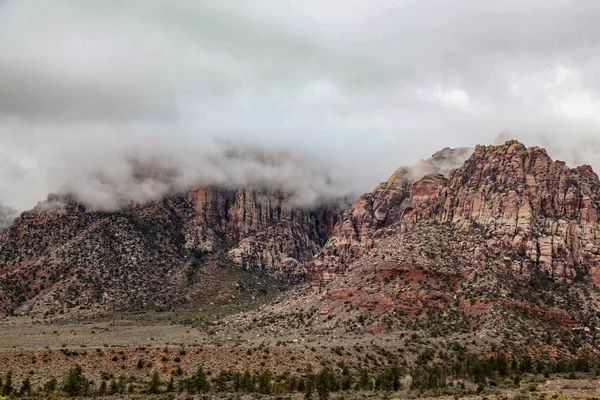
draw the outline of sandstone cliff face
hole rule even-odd
[[[195,216],[189,223],[189,246],[212,251],[220,239],[231,242],[237,242],[275,224],[283,221],[288,222],[290,227],[298,227],[304,230],[310,239],[319,244],[323,244],[339,217],[341,206],[334,204],[310,210],[294,206],[291,196],[276,190],[254,190],[243,188],[235,191],[211,187],[205,187],[188,191],[187,200],[195,212]]]
[[[407,217],[413,220],[434,219],[441,221],[449,221],[467,230],[474,224],[479,224],[489,232],[488,244],[499,252],[515,251],[519,256],[512,261],[511,268],[518,274],[529,276],[539,271],[551,278],[563,282],[572,282],[578,279],[588,279],[599,286],[600,256],[600,227],[599,223],[600,201],[600,181],[589,165],[571,169],[564,162],[552,160],[544,150],[537,147],[528,148],[514,140],[499,146],[478,146],[463,167],[452,171],[447,182],[440,181],[438,189],[414,201],[414,211]]]
[[[589,165],[571,169],[560,161],[553,161],[544,150],[538,147],[527,148],[516,140],[497,146],[478,146],[462,166],[449,172],[448,178],[438,173],[431,173],[410,184],[409,171],[400,169],[371,193],[361,196],[344,215],[324,248],[309,265],[309,275],[313,286],[320,286],[334,278],[336,274],[345,270],[348,263],[363,251],[373,248],[386,227],[399,222],[407,224],[428,220],[453,223],[456,227],[467,230],[479,225],[487,231],[486,244],[497,253],[516,254],[511,260],[510,268],[518,276],[531,277],[538,271],[557,281],[568,282],[583,278],[600,285],[600,181]]]
[[[459,148],[455,149],[445,148],[426,160],[421,161],[412,167],[402,167],[396,170],[387,181],[380,184],[371,193],[367,193],[361,196],[354,202],[349,210],[345,211],[342,218],[334,228],[332,234],[324,248],[311,262],[308,266],[309,279],[313,286],[319,286],[333,279],[337,273],[343,271],[348,263],[364,251],[373,247],[378,231],[399,221],[407,208],[415,205],[410,203],[418,199],[422,190],[436,190],[444,178],[443,173],[447,174],[452,169],[461,165],[471,152],[471,148]],[[434,174],[415,184],[411,190],[411,185],[425,174]],[[432,189],[426,189],[425,185],[434,185]],[[414,191],[415,195],[411,199],[411,195]],[[432,178],[436,182],[429,182]]]
[[[341,214],[341,207],[335,204],[310,210],[294,207],[291,196],[280,191],[240,189],[236,191],[206,187],[188,192],[187,199],[197,214],[186,225],[186,247],[206,251],[213,251],[223,243],[229,243],[231,248],[228,253],[232,261],[245,270],[260,269],[274,273],[278,278],[297,281],[305,276],[304,264],[318,252],[332,231]]]
[[[209,294],[229,299],[236,294],[243,276],[234,272],[249,271],[287,281],[296,281],[304,277],[304,264],[321,248],[341,213],[339,206],[334,205],[312,210],[295,207],[290,196],[275,190],[231,190],[212,187],[200,187],[180,196],[171,196],[159,201],[135,205],[113,213],[90,209],[69,197],[52,195],[32,211],[23,213],[0,239],[0,310],[25,314],[58,312],[67,309],[124,309],[167,308],[195,297],[205,297]],[[229,282],[224,276],[233,277]]]

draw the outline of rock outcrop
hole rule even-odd
[[[438,173],[427,174],[410,185],[408,169],[396,171],[387,182],[381,184],[371,193],[361,196],[345,214],[321,253],[317,254],[309,266],[309,274],[313,286],[323,285],[345,269],[348,263],[364,250],[371,249],[388,226],[400,222],[406,224],[427,221],[449,222],[462,229],[469,229],[478,225],[487,231],[487,245],[498,252],[513,253],[518,256],[511,259],[511,270],[528,277],[540,272],[557,281],[572,282],[578,279],[587,279],[599,286],[600,266],[600,181],[589,165],[571,169],[561,161],[553,161],[544,150],[538,147],[527,148],[516,140],[497,146],[478,146],[462,166],[449,172],[448,177]]]
[[[252,279],[247,272],[273,280],[296,282],[305,276],[304,264],[320,250],[341,214],[341,208],[335,204],[314,209],[295,207],[291,196],[276,190],[258,189],[231,190],[213,187],[199,187],[179,196],[169,196],[159,201],[133,205],[117,212],[105,212],[89,208],[68,196],[51,195],[31,211],[22,213],[0,239],[0,311],[24,314],[51,314],[71,309],[100,311],[111,309],[164,309],[195,298],[227,299],[238,295],[243,286],[243,280]]]
[[[445,148],[435,154],[427,160],[423,160],[411,167],[402,167],[397,169],[386,182],[379,184],[371,193],[367,193],[359,197],[353,204],[351,208],[344,212],[343,217],[334,228],[332,234],[324,248],[312,261],[308,266],[309,279],[313,286],[319,286],[331,280],[336,274],[345,269],[346,264],[361,254],[363,250],[367,250],[373,247],[375,236],[379,230],[399,221],[407,208],[412,207],[411,193],[416,189],[417,193],[414,199],[418,199],[420,190],[436,190],[440,179],[444,179],[443,174],[448,174],[450,170],[463,164],[473,149],[467,148]],[[424,187],[429,180],[433,180],[434,189]],[[417,181],[425,175],[424,179],[413,185]]]
[[[415,209],[408,217],[413,220],[435,219],[443,222],[447,221],[467,229],[477,223],[489,232],[489,245],[501,252],[514,252],[520,256],[513,260],[512,268],[527,276],[531,276],[538,271],[557,281],[570,283],[578,279],[590,280],[600,287],[598,279],[600,268],[600,181],[590,166],[583,166],[572,169],[560,161],[553,161],[544,150],[538,147],[527,148],[517,141],[510,141],[498,146],[478,146],[462,168],[452,171],[447,182],[439,182],[437,191],[421,196]]]

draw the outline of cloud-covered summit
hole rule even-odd
[[[145,199],[183,185],[203,183],[236,184],[273,181],[288,184],[308,203],[325,196],[351,194],[369,190],[400,165],[410,165],[442,148],[491,143],[500,131],[530,144],[546,145],[551,155],[573,164],[589,163],[599,169],[600,61],[596,53],[600,45],[600,4],[594,0],[498,1],[318,0],[195,1],[134,0],[124,1],[7,0],[0,2],[0,202],[19,209],[31,207],[48,193],[66,188],[107,207],[118,206],[123,199]],[[142,164],[166,165],[173,177],[139,181],[135,171]],[[232,153],[278,154],[279,164],[263,163],[258,157],[227,158]]]

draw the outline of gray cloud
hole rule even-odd
[[[16,217],[17,213],[16,211],[8,207],[4,206],[0,204],[0,235],[4,233],[8,227],[12,224],[13,219]]]
[[[573,164],[588,163],[600,169],[600,82],[599,78],[600,6],[595,0],[499,1],[379,0],[199,1],[131,0],[127,1],[9,0],[0,3],[0,202],[19,209],[31,207],[49,192],[70,189],[89,202],[111,210],[130,200],[141,201],[194,184],[213,183],[228,185],[276,183],[296,192],[300,203],[307,204],[332,195],[350,195],[370,189],[400,165],[411,164],[446,146],[467,146],[491,142],[504,131],[528,144],[544,144],[552,155]],[[140,167],[153,179],[140,175]]]

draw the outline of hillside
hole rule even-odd
[[[333,199],[312,207],[296,207],[293,195],[274,188],[243,188],[237,189],[201,186],[182,194],[167,196],[159,201],[130,205],[115,212],[107,212],[88,206],[71,195],[51,195],[32,210],[22,213],[0,239],[0,311],[11,314],[45,316],[67,313],[92,315],[115,311],[166,310],[178,305],[191,303],[242,302],[260,295],[277,293],[287,285],[307,281],[308,265],[330,237],[348,205],[342,200]],[[427,172],[447,172],[466,158],[468,149],[445,149],[413,166],[400,168],[397,172],[411,182]],[[394,208],[391,203],[383,207]],[[391,183],[389,190],[396,190]]]
[[[446,177],[440,174],[429,174],[410,185],[398,171],[385,183],[357,199],[334,228],[332,236],[309,264],[308,275],[312,289],[300,288],[286,298],[240,320],[261,320],[260,326],[267,331],[319,332],[328,335],[416,331],[439,337],[459,339],[478,353],[494,348],[508,352],[547,358],[574,357],[597,352],[600,309],[599,272],[600,226],[600,181],[589,166],[570,168],[560,161],[553,161],[543,149],[536,147],[527,148],[519,142],[510,141],[498,146],[478,146],[462,167],[455,169]]]
[[[154,202],[135,205],[112,213],[91,209],[67,196],[52,195],[33,210],[22,214],[0,239],[2,306],[5,312],[19,315],[48,316],[59,314],[94,315],[116,311],[171,310],[184,304],[239,304],[287,290],[278,300],[257,310],[232,316],[225,322],[270,335],[295,333],[387,333],[415,330],[442,337],[477,337],[483,347],[491,343],[511,351],[571,357],[597,348],[600,302],[600,181],[589,165],[570,169],[564,162],[552,160],[545,150],[510,141],[502,145],[444,150],[410,168],[398,168],[387,181],[357,199],[347,211],[335,203],[310,209],[295,207],[290,196],[277,190],[198,188]]]
[[[203,187],[178,196],[170,196],[155,202],[133,205],[118,212],[106,212],[90,209],[70,197],[53,195],[30,211],[23,213],[0,239],[0,309],[6,312],[31,315],[47,315],[69,311],[94,313],[110,310],[168,309],[176,305],[195,300],[208,302],[227,301],[269,290],[279,281],[288,282],[298,281],[304,274],[302,263],[312,257],[324,242],[339,216],[339,206],[333,205],[309,210],[293,206],[291,199],[279,191],[241,189],[233,190]]]

